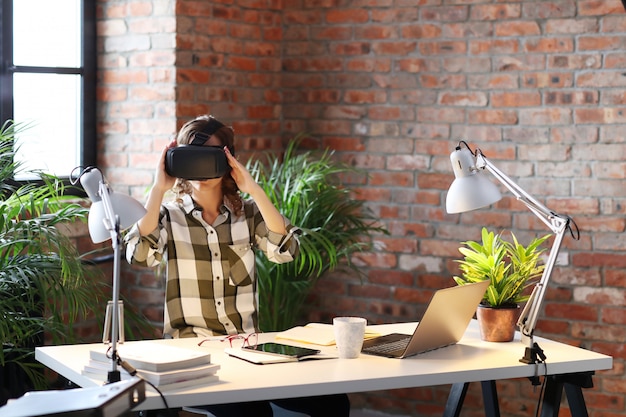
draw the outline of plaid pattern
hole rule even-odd
[[[281,235],[269,231],[255,203],[251,200],[244,201],[244,214],[236,218],[226,205],[221,206],[221,213],[211,226],[202,219],[201,208],[194,203],[190,196],[184,196],[182,204],[170,203],[161,206],[159,227],[147,236],[140,236],[136,226],[125,236],[127,260],[131,263],[146,266],[156,266],[167,258],[167,275],[164,326],[164,332],[173,337],[209,336],[219,334],[249,333],[258,331],[257,307],[258,303],[254,250],[261,250],[275,263],[291,262],[297,254],[299,247],[297,236],[301,232],[286,219],[288,235]]]

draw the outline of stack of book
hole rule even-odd
[[[139,343],[118,344],[118,356],[137,370],[137,375],[158,388],[162,391],[171,391],[189,387],[200,386],[215,382],[219,379],[217,373],[221,365],[211,363],[210,353],[190,349],[175,347],[155,342],[143,342]],[[81,374],[99,380],[105,380],[112,367],[108,344],[90,350],[89,363],[83,367]],[[118,365],[122,380],[128,379],[132,376]]]

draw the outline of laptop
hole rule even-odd
[[[393,358],[404,358],[457,343],[463,336],[489,284],[488,280],[481,282],[456,286],[439,290],[435,292],[422,318],[412,335],[393,333],[381,336],[364,341],[362,353]]]

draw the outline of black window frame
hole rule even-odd
[[[80,74],[82,78],[82,97],[80,105],[81,113],[81,166],[91,166],[96,164],[97,156],[96,129],[96,103],[97,61],[96,3],[92,0],[82,0],[82,66],[76,68],[17,66],[13,65],[13,3],[20,0],[0,0],[0,21],[1,25],[0,36],[0,124],[14,119],[13,98],[13,74],[20,72],[25,73]],[[67,187],[66,194],[83,194],[82,189],[78,190],[73,187]],[[69,182],[69,178],[63,177],[63,179]],[[45,32],[40,35],[45,37]]]

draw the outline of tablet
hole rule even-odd
[[[266,343],[262,343],[252,346],[246,346],[242,349],[256,352],[296,358],[314,355],[320,353],[320,350],[289,345],[271,342]]]

